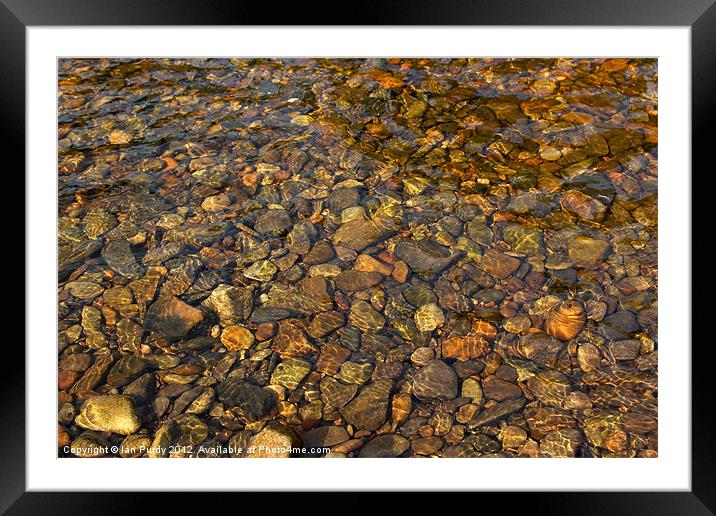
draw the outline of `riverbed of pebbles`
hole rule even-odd
[[[657,448],[657,63],[655,59],[63,59],[59,60],[58,381],[58,454],[62,457],[656,457]]]

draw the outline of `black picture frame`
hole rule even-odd
[[[393,0],[357,6],[349,16],[341,16],[334,2],[312,2],[284,9],[267,2],[154,0],[0,0],[0,104],[0,136],[7,153],[19,157],[14,170],[24,170],[25,108],[26,27],[30,26],[141,25],[342,25],[346,19],[357,25],[458,25],[691,26],[692,120],[692,153],[694,170],[709,157],[713,143],[714,94],[716,87],[716,0],[616,0],[568,1],[560,0],[459,0],[449,4],[427,0]],[[692,369],[692,488],[691,492],[533,493],[511,493],[507,504],[511,509],[553,514],[716,514],[716,457],[712,435],[715,421],[713,400],[709,398],[711,371],[710,342],[697,342],[694,338]],[[4,419],[0,429],[0,511],[9,514],[119,513],[142,512],[152,494],[26,492],[25,381],[25,352],[18,342],[4,342],[1,397]],[[505,493],[482,493],[479,506],[491,501],[505,504]],[[355,492],[340,503],[346,507],[367,506]],[[423,497],[415,494],[406,503],[423,503]],[[174,505],[187,497],[175,492]],[[685,348],[692,336],[685,333],[682,344]],[[272,505],[288,498],[272,496]],[[220,499],[213,496],[205,504],[214,505]],[[28,195],[32,185],[19,186]],[[694,303],[695,320],[699,320],[699,311]]]

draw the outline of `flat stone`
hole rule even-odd
[[[410,441],[404,437],[396,434],[386,434],[377,436],[365,444],[360,450],[359,457],[366,458],[389,458],[398,457],[404,453],[410,446]]]
[[[482,389],[486,397],[494,400],[501,401],[508,399],[521,397],[523,393],[519,386],[509,382],[500,379],[495,376],[489,376],[482,381]]]
[[[336,232],[334,236],[334,244],[350,248],[356,251],[360,251],[378,242],[387,234],[373,222],[368,220],[354,220],[341,225]]]
[[[203,320],[204,316],[202,311],[185,303],[175,296],[171,295],[163,295],[154,303],[150,307],[145,315],[144,326],[146,330],[154,331],[167,338],[181,338],[186,336],[190,332],[192,328]]]
[[[541,365],[551,365],[556,361],[558,354],[564,349],[565,344],[548,334],[543,332],[532,332],[522,336],[518,344],[518,350],[524,357]]]
[[[278,334],[274,337],[272,348],[276,351],[283,357],[299,357],[309,355],[315,355],[318,351],[318,347],[309,341],[300,325],[294,320],[282,320],[279,324],[279,329]]]
[[[230,325],[223,329],[221,336],[221,342],[229,351],[236,351],[250,348],[253,344],[255,340],[253,333],[245,327],[240,325]]]
[[[326,412],[331,412],[343,408],[347,403],[353,399],[358,391],[359,386],[355,384],[345,384],[329,376],[325,376],[321,380],[319,384],[322,399],[324,403],[324,408]]]
[[[441,272],[461,256],[459,253],[454,253],[449,249],[433,241],[427,240],[423,240],[419,242],[414,240],[403,240],[396,245],[394,251],[396,256],[407,264],[411,271],[420,276],[427,277],[431,277]]]
[[[216,390],[220,401],[229,408],[235,408],[243,418],[250,422],[255,421],[267,415],[275,403],[275,399],[272,394],[256,386],[238,378],[231,378],[218,385]]]
[[[78,426],[90,430],[128,435],[134,433],[141,427],[141,423],[135,411],[134,403],[131,397],[122,395],[106,395],[91,398],[84,403],[75,421]]]
[[[322,347],[318,358],[316,362],[316,369],[319,371],[332,376],[337,374],[345,361],[350,356],[351,351],[337,344],[329,344]]]
[[[376,332],[382,329],[385,324],[385,318],[368,303],[362,300],[355,300],[351,306],[349,317],[349,322],[354,326],[366,332]]]
[[[630,339],[614,342],[610,342],[609,349],[614,359],[619,360],[632,360],[638,357],[641,349],[642,344],[640,340],[636,339]]]
[[[561,458],[574,458],[578,449],[584,442],[584,437],[580,431],[576,429],[566,428],[551,431],[541,440],[539,448],[540,456],[544,457]]]
[[[390,276],[393,270],[392,267],[378,260],[367,254],[360,254],[356,259],[354,265],[355,271],[378,273],[384,276]]]
[[[505,279],[515,272],[520,267],[521,263],[519,259],[493,250],[491,250],[485,253],[480,264],[480,268],[489,274],[499,279]]]
[[[417,309],[414,317],[417,328],[421,331],[432,331],[442,326],[445,322],[445,316],[441,308],[436,303],[429,303],[422,306]]]
[[[598,268],[610,254],[611,250],[609,242],[602,240],[595,239],[585,236],[576,236],[570,243],[568,249],[568,256],[576,266],[591,269]]]
[[[525,398],[520,398],[518,399],[512,399],[497,403],[497,404],[479,413],[469,424],[469,428],[476,428],[485,425],[489,425],[497,422],[515,412],[523,408],[526,402]]]
[[[387,379],[379,379],[364,387],[356,397],[347,405],[340,410],[340,412],[349,424],[353,425],[359,430],[375,431],[385,423],[387,416],[389,401],[389,396],[393,386],[392,382]]]
[[[134,279],[141,278],[147,270],[137,262],[131,250],[130,244],[127,240],[119,239],[109,242],[102,251],[102,256],[109,267],[114,271],[123,276]]]
[[[246,278],[262,282],[267,282],[272,280],[278,270],[278,268],[271,261],[265,260],[261,260],[254,263],[249,267],[243,271],[243,274]]]
[[[308,333],[314,338],[322,338],[345,325],[345,319],[343,313],[336,311],[330,311],[317,314],[311,322],[308,328]]]
[[[332,425],[330,426],[323,426],[314,428],[302,434],[301,436],[304,446],[308,448],[329,447],[349,440],[350,436],[344,427]]]
[[[595,222],[601,222],[604,218],[607,211],[607,207],[596,199],[577,190],[567,190],[564,194],[561,205],[564,209],[583,220]]]
[[[419,369],[415,374],[413,380],[413,394],[420,399],[427,401],[440,401],[452,399],[457,396],[457,376],[452,368],[444,362],[436,359],[431,361],[425,366]]]
[[[293,221],[287,211],[282,209],[276,210],[269,210],[258,218],[253,229],[259,233],[266,236],[279,237],[287,235],[293,225]]]
[[[209,296],[202,304],[217,314],[222,324],[226,326],[233,325],[246,321],[250,317],[252,309],[252,295],[250,290],[226,284],[223,284],[216,287]]]
[[[249,446],[255,450],[246,456],[249,458],[287,458],[295,455],[294,448],[301,448],[302,444],[301,439],[293,429],[284,425],[274,424],[270,424],[249,440]]]
[[[417,454],[426,456],[434,454],[441,449],[444,443],[440,437],[434,436],[430,436],[426,437],[420,437],[413,440],[411,444],[412,450]]]
[[[310,251],[304,256],[303,260],[304,264],[315,265],[327,263],[335,258],[335,250],[329,241],[325,240],[320,240],[314,244]]]
[[[295,391],[311,369],[311,364],[307,361],[296,358],[290,357],[285,359],[277,365],[271,377],[271,384],[276,384],[284,386],[290,391]]]
[[[336,288],[345,292],[351,292],[368,289],[380,283],[383,279],[383,275],[376,272],[364,272],[353,270],[347,270],[342,272],[334,278]]]

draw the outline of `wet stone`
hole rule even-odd
[[[341,225],[336,231],[334,238],[334,244],[343,246],[352,249],[356,251],[360,251],[376,243],[381,240],[386,236],[386,232],[371,221],[367,220],[354,220]]]
[[[482,259],[480,268],[486,272],[499,279],[504,279],[508,277],[516,271],[520,267],[521,263],[519,259],[493,250],[486,252]]]
[[[394,434],[386,434],[377,436],[365,444],[361,449],[359,453],[359,457],[372,458],[385,458],[398,457],[404,453],[410,446],[410,441],[404,437]]]
[[[138,264],[133,254],[128,241],[124,240],[113,240],[106,245],[102,252],[102,256],[109,267],[114,271],[123,276],[134,279],[140,278],[145,274],[145,268]]]
[[[83,281],[75,281],[68,284],[67,288],[73,296],[79,299],[92,299],[100,295],[104,292],[104,288],[100,285],[96,283]]]
[[[168,295],[163,295],[155,303],[151,305],[145,316],[144,324],[145,330],[154,331],[167,338],[181,338],[186,336],[191,330],[195,326],[203,320],[204,316],[202,311],[185,303],[176,297]]]
[[[116,387],[124,386],[132,381],[144,372],[146,365],[145,361],[138,357],[128,355],[120,358],[114,365],[107,375],[107,384]]]
[[[141,422],[137,416],[132,398],[120,395],[107,395],[91,398],[81,407],[80,412],[75,421],[78,426],[90,430],[128,435],[137,431],[141,427]]]
[[[373,332],[381,330],[385,324],[385,318],[368,303],[361,300],[356,300],[351,306],[349,317],[349,322],[356,327],[365,332]]]
[[[658,64],[654,58],[362,59],[102,59],[58,60],[58,337],[58,456],[181,457],[654,457],[658,455]],[[291,448],[300,446],[331,448],[305,454]]]
[[[544,437],[540,443],[539,451],[541,456],[546,457],[555,457],[560,458],[571,457],[575,457],[578,449],[584,442],[584,436],[576,429],[565,428],[551,431]]]
[[[337,311],[321,312],[315,316],[308,328],[308,334],[314,338],[322,338],[345,325],[345,319],[342,313]]]
[[[204,442],[208,436],[208,426],[198,416],[190,414],[183,414],[174,418],[174,431],[177,435],[176,444],[181,447],[191,447],[196,446]]]
[[[320,240],[313,245],[308,253],[303,257],[303,263],[311,265],[324,264],[334,259],[335,253],[333,246],[327,240]]]
[[[229,285],[223,284],[216,287],[211,294],[202,304],[217,314],[220,320],[223,325],[232,325],[240,323],[248,319],[251,314],[252,308],[252,295],[250,291],[246,289]]]
[[[97,356],[91,366],[87,369],[79,380],[75,382],[75,383],[70,390],[71,393],[81,393],[91,391],[103,381],[115,358],[110,354],[103,354],[98,356]]]
[[[348,361],[342,364],[337,378],[346,383],[357,384],[361,385],[367,382],[371,377],[373,370],[373,365],[369,363],[357,363]]]
[[[305,447],[309,448],[327,447],[331,447],[335,445],[349,440],[350,436],[346,430],[340,426],[322,426],[320,427],[314,428],[302,434],[301,438]]]
[[[468,378],[463,381],[461,389],[461,395],[462,397],[471,399],[471,403],[478,405],[481,403],[483,396],[483,391],[481,385],[479,381],[475,379]]]
[[[392,272],[393,268],[383,263],[367,254],[361,254],[356,257],[354,267],[355,270],[361,272],[374,273],[378,273],[384,276],[390,276]]]
[[[464,336],[457,334],[452,334],[442,341],[442,356],[446,358],[456,359],[463,362],[483,356],[490,351],[490,345],[487,339],[479,333],[478,326],[473,324],[469,333]]]
[[[254,225],[254,229],[259,233],[265,236],[279,237],[287,235],[293,225],[293,221],[287,211],[283,210],[269,210],[259,217]]]
[[[353,400],[340,410],[348,423],[353,425],[360,430],[375,431],[385,423],[387,416],[389,401],[389,395],[393,387],[392,381],[385,379],[379,379],[365,386]]]
[[[559,353],[564,349],[564,344],[555,338],[543,332],[528,333],[521,337],[518,346],[519,352],[526,358],[542,365],[549,365],[555,362]]]
[[[489,376],[482,381],[482,389],[486,397],[492,399],[499,401],[503,401],[509,399],[521,397],[523,393],[519,386],[509,382],[500,379],[494,376]]]
[[[321,348],[320,354],[316,362],[316,369],[321,372],[333,376],[337,374],[346,360],[350,355],[351,351],[337,344],[330,344]]]
[[[610,247],[609,242],[602,240],[595,239],[585,236],[578,236],[569,244],[568,253],[569,257],[576,266],[588,269],[598,268],[610,254]]]
[[[279,322],[279,329],[277,334],[274,338],[272,348],[282,356],[287,357],[299,357],[309,355],[313,355],[318,352],[318,348],[308,340],[303,330],[296,321],[290,320],[283,320]]]
[[[221,334],[221,343],[229,350],[234,351],[251,348],[255,340],[254,335],[250,330],[243,326],[239,325],[234,325],[225,327]]]
[[[412,272],[420,276],[430,277],[441,272],[445,269],[459,257],[459,254],[453,252],[449,249],[433,241],[422,241],[407,240],[399,242],[395,249],[395,253],[398,258],[406,263]]]
[[[89,211],[83,220],[83,231],[90,239],[94,239],[113,229],[117,225],[117,221],[114,216],[103,209],[95,209]]]
[[[417,309],[414,317],[417,328],[421,331],[432,331],[442,326],[445,322],[445,315],[438,305],[432,303],[424,305]]]
[[[220,383],[217,388],[218,399],[228,407],[237,410],[241,417],[250,422],[255,421],[267,415],[275,402],[274,397],[268,392],[243,380],[237,378],[233,378]]]
[[[346,404],[354,398],[360,387],[356,384],[346,384],[326,375],[320,382],[320,386],[321,398],[324,402],[324,407],[325,411],[330,412],[343,408]]]
[[[605,217],[607,210],[607,206],[595,199],[577,190],[567,190],[564,194],[561,204],[566,210],[583,220],[594,222],[601,222]]]
[[[491,407],[484,410],[469,422],[469,428],[475,428],[487,425],[492,425],[507,417],[517,411],[522,409],[526,403],[523,397],[518,399],[512,399],[501,402],[499,402]]]
[[[558,407],[562,407],[570,394],[571,390],[570,382],[566,376],[555,370],[549,370],[536,374],[528,380],[527,385],[530,390],[542,404]]]
[[[426,401],[448,400],[457,397],[457,377],[453,369],[443,361],[439,360],[432,360],[426,365],[418,370],[415,374],[413,380],[413,392],[415,396]]]
[[[609,339],[616,340],[628,339],[633,336],[635,332],[639,330],[639,325],[635,315],[629,311],[618,311],[607,316],[599,327]]]
[[[563,428],[572,428],[576,426],[576,420],[567,412],[558,408],[546,407],[530,407],[525,410],[525,417],[530,430],[531,436],[536,439],[541,439],[551,431]]]
[[[609,350],[615,360],[633,360],[639,355],[642,344],[640,340],[636,339],[632,339],[628,340],[623,340],[609,343]]]
[[[540,256],[546,253],[542,231],[518,224],[513,224],[506,226],[503,230],[503,238],[512,248],[515,252],[531,256]]]
[[[267,282],[272,280],[278,270],[278,268],[273,263],[267,260],[261,260],[252,264],[250,267],[243,271],[243,275],[247,278],[261,282]]]
[[[375,272],[364,272],[353,270],[348,270],[342,272],[334,278],[336,288],[345,292],[351,292],[368,289],[380,283],[384,279],[382,274]]]
[[[281,385],[285,387],[290,391],[294,391],[304,379],[311,369],[311,364],[305,360],[294,358],[287,358],[277,365],[271,377],[271,383]]]

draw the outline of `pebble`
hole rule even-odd
[[[250,439],[249,444],[249,449],[254,449],[253,453],[248,454],[247,457],[252,458],[288,458],[294,455],[293,448],[300,449],[302,445],[301,439],[293,429],[284,425],[270,424]]]
[[[243,326],[237,325],[232,325],[224,328],[221,334],[221,342],[228,350],[233,351],[241,350],[250,348],[253,344],[255,340],[254,334],[249,330]]]
[[[417,309],[414,317],[417,328],[421,331],[432,331],[442,326],[445,322],[445,316],[441,308],[436,303],[428,303]]]
[[[457,395],[457,376],[452,368],[444,362],[440,360],[431,360],[424,366],[417,370],[413,379],[413,392],[415,396],[426,401],[434,401],[454,399]]]
[[[588,269],[598,268],[609,255],[611,250],[609,242],[602,240],[595,239],[585,236],[578,236],[569,244],[568,253],[569,257],[576,266]]]
[[[359,457],[368,458],[391,458],[398,457],[404,453],[410,446],[410,441],[404,437],[396,434],[387,434],[377,436],[365,444],[360,450]]]
[[[93,430],[101,432],[110,432],[125,435],[134,434],[141,426],[141,422],[137,416],[132,398],[121,395],[106,395],[91,398],[83,404],[75,421],[77,425],[88,430]]]
[[[150,307],[145,316],[144,328],[150,331],[154,331],[167,338],[181,338],[186,336],[192,329],[195,326],[203,320],[204,316],[202,311],[185,303],[175,296],[167,295],[163,295],[154,303]]]
[[[378,379],[365,386],[353,400],[340,410],[341,414],[345,417],[346,421],[360,430],[374,431],[381,427],[386,421],[389,403],[389,395],[393,387],[392,381],[385,379]]]

